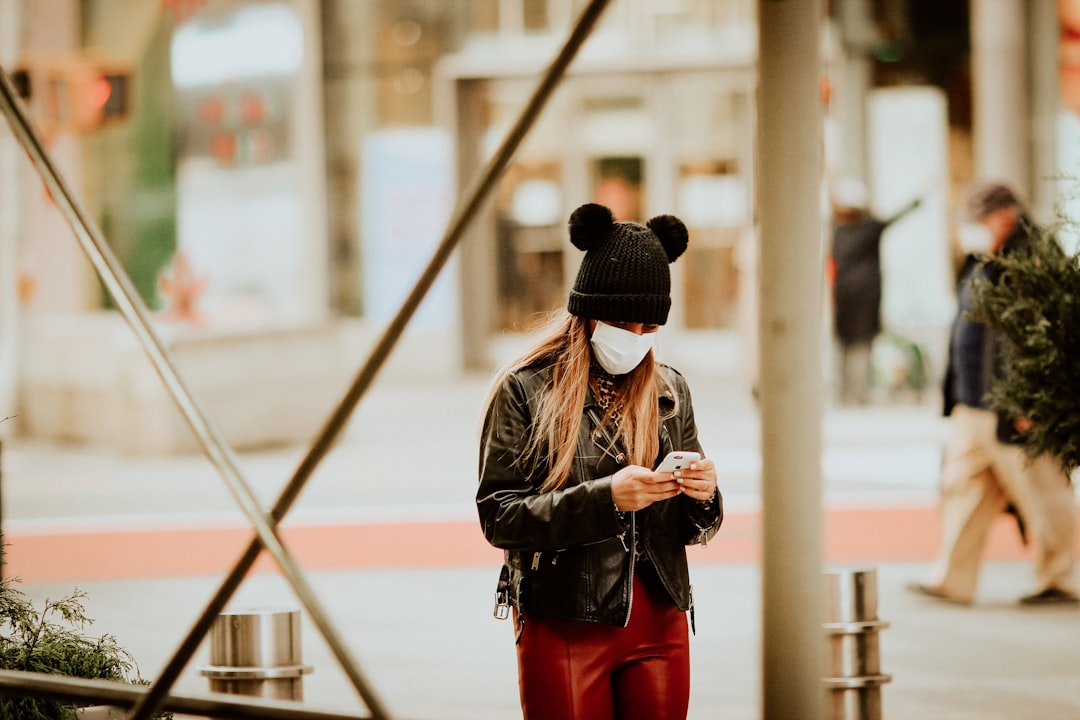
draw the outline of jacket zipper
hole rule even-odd
[[[629,559],[629,569],[628,584],[629,590],[626,614],[623,627],[628,627],[630,620],[633,601],[633,593],[636,551],[636,512],[631,512],[630,540]]]
[[[539,569],[544,553],[543,551],[534,551],[530,565],[530,570],[535,571]],[[550,563],[551,567],[557,564],[560,554],[564,551],[561,549],[549,551],[551,556]]]
[[[695,608],[693,596],[693,588],[691,584],[689,587],[689,614],[691,633],[696,636]]]

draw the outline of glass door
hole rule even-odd
[[[752,293],[747,292],[756,272],[756,238],[753,232],[752,202],[750,94],[746,88],[727,87],[715,77],[690,77],[678,78],[671,86],[671,107],[682,108],[693,107],[696,111],[672,113],[670,131],[674,146],[676,213],[687,223],[692,239],[684,266],[683,298],[686,328],[726,328],[736,326],[740,303],[753,302]]]
[[[734,328],[746,285],[756,270],[739,258],[745,238],[752,238],[750,75],[704,72],[634,73],[570,78],[558,89],[499,183],[475,261],[465,263],[477,269],[465,282],[466,294],[491,298],[473,309],[478,324],[466,330],[508,335],[526,331],[549,312],[563,306],[583,255],[569,244],[566,227],[570,212],[585,202],[600,202],[613,210],[617,220],[642,222],[659,213],[674,213],[687,223],[692,238],[686,257],[672,267],[675,282],[670,326],[697,329]],[[477,92],[462,128],[474,173],[494,151],[534,88],[528,80],[500,78],[472,86]]]
[[[560,140],[567,132],[565,89],[560,88],[536,123],[501,180],[495,196],[493,233],[496,310],[494,319],[496,331],[522,332],[565,303],[564,242],[566,220],[569,214],[564,183],[564,151]],[[485,152],[492,151],[517,115],[533,88],[531,83],[512,80],[493,82],[487,100],[488,127]]]

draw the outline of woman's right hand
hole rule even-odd
[[[642,466],[630,465],[619,470],[612,477],[612,495],[617,510],[624,512],[640,510],[658,501],[667,499],[679,494],[680,486],[669,473],[658,473]]]

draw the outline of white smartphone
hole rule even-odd
[[[673,451],[666,456],[656,468],[655,471],[660,472],[670,472],[685,467],[694,462],[701,460],[700,453],[689,451]]]

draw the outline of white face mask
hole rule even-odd
[[[656,332],[638,334],[598,321],[591,338],[594,355],[602,368],[613,375],[620,375],[628,373],[638,366],[654,345]]]
[[[967,222],[960,225],[958,229],[957,238],[962,251],[969,254],[982,255],[990,253],[994,238],[989,229],[979,222]]]

